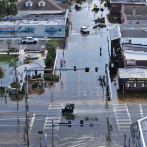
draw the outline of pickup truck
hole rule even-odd
[[[25,37],[27,38],[22,38],[21,41],[22,44],[31,43],[35,43],[35,45],[38,41],[38,39],[37,38],[29,37]]]

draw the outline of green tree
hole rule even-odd
[[[54,63],[54,61],[50,53],[48,53],[46,57],[45,63],[46,67],[51,67]]]
[[[0,0],[0,9],[1,7],[0,12],[0,16],[6,17],[5,16],[11,15],[11,17],[17,14],[18,13],[18,9],[16,4],[14,3],[18,0]]]
[[[1,84],[1,88],[2,86],[2,80],[5,76],[5,71],[6,71],[1,65],[0,67],[0,72]]]

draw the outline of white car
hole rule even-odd
[[[86,28],[88,27],[82,26],[80,30],[82,33],[89,34],[89,30]]]
[[[35,43],[35,45],[38,41],[38,39],[36,38],[31,37],[27,37],[22,39],[21,38],[21,43],[25,44],[28,43]]]

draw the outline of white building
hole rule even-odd
[[[27,70],[35,69],[34,70],[40,69],[44,69],[45,65],[40,63],[31,63],[29,64],[25,64],[20,66],[16,68],[16,73],[18,80],[19,83],[23,83],[25,77],[26,71],[25,73],[25,68],[26,66]],[[41,74],[42,77],[44,73],[44,71],[31,71],[27,73],[29,75],[27,76],[33,77],[33,75],[37,75],[36,74],[38,75]],[[14,69],[12,70],[11,70],[9,74],[11,75],[11,82],[12,84],[13,80],[15,80],[15,69]]]

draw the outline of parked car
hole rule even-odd
[[[80,30],[81,32],[82,33],[89,34],[89,30],[86,28],[88,27],[82,26]]]
[[[80,4],[75,4],[75,9],[82,9],[82,8]]]
[[[25,37],[27,38],[22,38],[21,41],[21,43],[25,44],[28,43],[35,43],[35,45],[38,41],[38,39],[37,38],[29,37]]]

